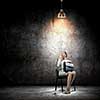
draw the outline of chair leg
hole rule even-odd
[[[57,88],[58,78],[56,77],[55,89],[56,92]]]
[[[61,89],[63,93],[63,87],[62,78],[61,80]]]
[[[76,86],[74,84],[74,91],[76,91]]]

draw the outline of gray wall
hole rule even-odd
[[[99,59],[99,51],[95,41],[96,39],[93,34],[94,34],[87,24],[84,17],[83,19],[82,16],[79,16],[78,13],[69,13],[68,18],[72,23],[74,27],[74,31],[71,33],[73,34],[68,40],[67,36],[63,42],[64,46],[65,47],[59,48],[58,44],[63,43],[60,41],[56,46],[56,38],[50,32],[50,26],[53,22],[52,19],[54,18],[52,14],[52,12],[45,13],[37,13],[37,15],[36,16],[33,12],[33,17],[26,17],[26,18],[23,25],[19,23],[20,24],[12,24],[8,26],[10,27],[6,27],[2,25],[1,34],[1,55],[0,53],[2,60],[1,59],[0,74],[0,79],[1,79],[0,83],[3,84],[8,84],[6,83],[15,84],[54,84],[55,82],[55,67],[56,60],[60,51],[65,50],[67,50],[69,55],[73,61],[77,69],[77,79],[76,81],[78,85],[84,84],[89,85],[96,85],[100,84],[99,79],[100,64]],[[55,40],[54,44],[51,44],[53,40],[54,42]]]

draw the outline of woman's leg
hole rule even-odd
[[[70,90],[72,78],[72,73],[70,72],[68,72],[67,81],[67,92],[70,93]]]
[[[75,79],[76,75],[76,72],[74,71],[70,72],[72,73],[72,76],[71,85]]]

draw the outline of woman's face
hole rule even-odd
[[[60,59],[62,59],[63,61],[64,57],[62,52],[60,55]]]
[[[66,58],[67,56],[65,52],[63,52],[63,57]]]

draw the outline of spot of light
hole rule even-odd
[[[71,22],[67,19],[55,19],[53,29],[54,33],[60,34],[64,34],[66,36],[67,34],[67,36],[72,34],[74,31],[74,27]]]
[[[54,56],[58,55],[59,53],[60,52],[66,50],[68,51],[70,57],[72,54],[72,52],[76,52],[77,53],[79,49],[77,41],[79,41],[75,39],[75,35],[74,30],[75,32],[75,27],[73,23],[68,19],[67,18],[65,19],[59,19],[55,18],[54,21],[54,23],[52,23],[51,19],[44,28],[42,34],[43,32],[43,37],[45,37],[44,41],[42,38],[41,40],[41,44],[44,46],[41,52],[42,52],[44,56],[46,56],[51,57],[55,59]]]

